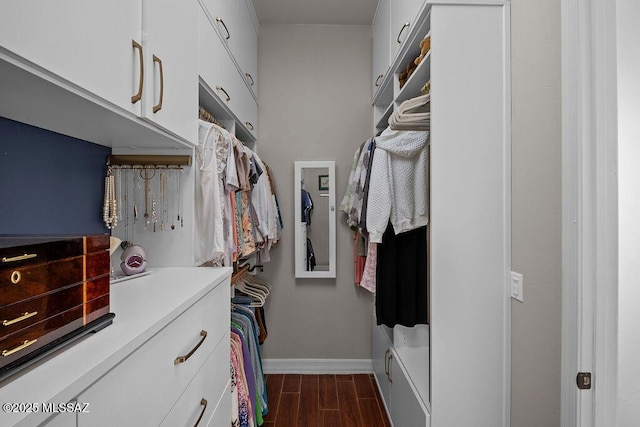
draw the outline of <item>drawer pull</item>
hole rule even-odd
[[[399,33],[397,37],[397,43],[402,44],[402,42],[400,39],[401,36],[405,28],[409,27],[410,26],[410,22],[405,22]]]
[[[132,39],[132,47],[138,50],[140,67],[139,69],[138,90],[136,94],[131,97],[131,102],[134,104],[141,100],[142,96],[144,81],[144,69],[143,48],[139,43]]]
[[[3,257],[1,262],[6,263],[20,261],[30,259],[37,257],[37,254],[26,254],[22,255],[13,257]]]
[[[17,346],[12,349],[3,350],[1,354],[2,354],[3,357],[7,357],[15,353],[28,347],[33,344],[38,340],[36,339],[32,339],[34,340],[24,340],[23,343]]]
[[[253,131],[255,129],[253,125],[250,122],[246,121],[245,124],[250,131]]]
[[[227,34],[228,35],[224,38],[227,40],[230,39],[230,33],[226,25],[222,19],[223,18],[217,17],[216,16],[216,21],[219,23],[221,23],[225,30]]]
[[[200,403],[203,407],[201,413],[199,417],[194,425],[194,427],[197,427],[203,416],[206,410],[208,403],[206,399],[202,398]]]
[[[203,329],[200,333],[201,339],[195,347],[186,355],[177,357],[174,361],[174,365],[177,365],[186,362],[195,352],[201,345],[203,343],[207,336],[207,332]]]
[[[19,322],[25,320],[38,314],[38,313],[39,312],[36,311],[32,312],[26,312],[22,315],[21,316],[11,320],[3,320],[2,323],[3,326],[9,326]]]
[[[21,273],[18,271],[13,271],[11,275],[11,281],[13,284],[17,284],[20,282],[21,278]]]
[[[393,358],[393,354],[390,354],[389,359],[388,377],[390,383],[394,382],[393,381],[392,378],[391,365],[391,361]]]
[[[375,81],[375,86],[378,87],[380,83],[379,82],[380,79],[384,77],[384,74],[380,74]]]
[[[245,73],[245,76],[251,80],[250,85],[253,86],[255,85],[255,82],[253,78],[250,73]]]
[[[226,90],[221,86],[216,86],[216,90],[223,91],[226,96],[227,99],[226,100],[228,103],[231,99],[230,96]]]
[[[387,349],[385,352],[385,373],[389,378],[388,361],[389,361],[388,356],[388,354],[390,350],[391,349]]]

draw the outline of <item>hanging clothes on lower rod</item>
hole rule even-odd
[[[233,277],[232,282],[235,288],[235,295],[232,300],[231,311],[231,379],[232,403],[232,426],[248,427],[259,426],[263,425],[263,417],[268,413],[267,393],[259,345],[263,343],[267,335],[265,318],[263,305],[271,290],[270,284],[254,276],[247,274],[249,270],[248,266],[243,266]]]

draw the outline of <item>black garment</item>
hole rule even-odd
[[[397,324],[409,327],[419,324],[427,324],[427,249],[426,226],[397,235],[394,234],[393,225],[389,224],[377,249],[376,290],[376,311],[377,323],[392,327]]]
[[[307,239],[306,245],[307,253],[307,271],[312,271],[315,269],[316,263],[315,255],[311,241],[308,237]]]

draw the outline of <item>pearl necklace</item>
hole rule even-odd
[[[116,227],[118,218],[117,211],[117,206],[115,186],[115,178],[111,167],[109,167],[105,179],[105,189],[103,211],[103,219],[107,228],[112,229]]]

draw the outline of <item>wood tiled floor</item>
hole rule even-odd
[[[269,411],[265,419],[264,427],[385,427],[390,426],[373,377],[369,374],[333,375],[268,374],[266,380]]]

